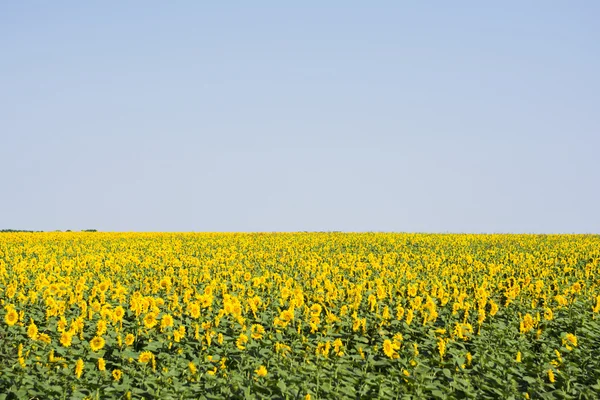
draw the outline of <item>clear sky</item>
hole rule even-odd
[[[539,1],[374,2],[334,1],[274,2],[130,1],[4,1],[0,3],[0,227],[38,230],[95,229],[111,231],[275,231],[328,230],[359,231],[600,233],[600,1]]]

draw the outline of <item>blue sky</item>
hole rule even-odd
[[[0,3],[0,228],[55,230],[95,228],[110,231],[285,231],[312,230],[453,232],[600,232],[600,24],[600,3],[595,1],[415,2],[227,2],[130,2],[21,1]]]

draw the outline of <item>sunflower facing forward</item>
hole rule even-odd
[[[90,347],[92,350],[92,351],[96,352],[100,350],[104,347],[105,343],[105,340],[100,336],[95,336],[90,342]]]

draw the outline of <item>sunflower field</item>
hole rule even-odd
[[[283,399],[358,398],[574,398],[600,398],[600,235],[486,235],[351,233],[68,233],[4,233],[0,235],[0,399],[160,398],[164,399],[279,398]]]

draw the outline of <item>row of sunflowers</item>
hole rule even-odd
[[[286,398],[600,398],[600,235],[496,235],[345,233],[8,233],[0,235],[0,398],[166,398]]]

